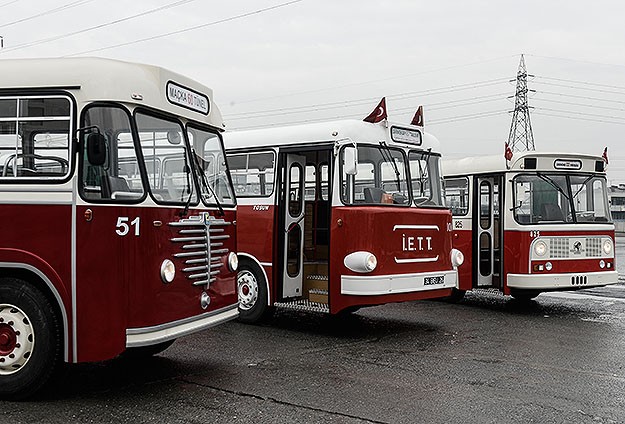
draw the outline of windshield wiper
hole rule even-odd
[[[596,176],[592,175],[588,177],[581,183],[580,187],[572,197],[573,197],[573,199],[579,194],[584,187],[588,181],[595,177]]]
[[[422,166],[421,161],[425,161],[427,167],[428,162],[431,156],[431,148],[427,148],[429,149],[425,152],[421,152],[421,158],[417,161],[419,169],[420,197],[425,197],[425,193],[424,188],[425,188],[425,184],[429,178],[429,176],[424,170]]]
[[[550,177],[546,175],[539,172],[537,172],[537,176],[543,180],[544,181],[548,183],[569,200],[571,200],[570,199],[567,193]]]
[[[214,198],[219,211],[220,216],[224,216],[225,214],[222,206],[216,194],[212,188],[208,183],[203,168],[199,162],[199,158],[194,149],[192,149],[192,156],[196,167],[199,174],[200,183]]]
[[[191,201],[193,196],[193,191],[191,187],[190,173],[191,171],[189,166],[186,151],[183,156],[184,160],[184,171],[186,175],[187,191],[189,195],[186,201],[183,209],[180,214],[181,218],[187,215],[189,210]]]
[[[397,187],[397,193],[401,192],[401,186],[400,173],[397,165],[388,146],[385,141],[380,141],[379,143],[382,148],[381,150],[382,154],[384,160],[391,163],[396,177]],[[384,152],[388,157],[388,159],[386,158]]]

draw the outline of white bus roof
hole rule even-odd
[[[535,170],[546,171],[562,170],[569,171],[596,172],[596,162],[604,162],[601,156],[577,153],[545,152],[528,151],[526,152],[515,152],[508,169],[503,153],[498,155],[470,157],[459,159],[449,159],[443,160],[442,169],[445,176],[484,174],[499,173],[524,170],[526,158],[536,158],[536,165]]]
[[[422,134],[422,145],[392,142],[399,145],[426,150],[431,148],[434,153],[440,152],[440,143],[433,135],[423,132],[422,128],[414,126],[394,123],[379,123],[375,124],[357,120],[341,120],[316,123],[268,128],[253,130],[229,131],[224,134],[224,142],[227,149],[286,146],[327,143],[349,139],[354,142],[372,142],[376,143],[383,140],[391,142],[390,131],[392,127],[411,130],[419,130]]]
[[[187,77],[156,66],[99,58],[51,58],[47,59],[0,59],[0,92],[5,89],[43,89],[58,88],[72,93],[80,108],[91,101],[114,101],[138,106],[142,105],[165,111],[221,129],[223,128],[223,121],[220,110],[213,102],[213,93],[211,89]]]

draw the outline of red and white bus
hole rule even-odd
[[[70,363],[105,360],[126,352],[135,355],[151,355],[166,348],[177,338],[237,317],[235,202],[220,135],[223,128],[221,114],[213,102],[211,89],[182,76],[157,67],[100,59],[83,59],[0,60],[0,219],[5,223],[0,242],[0,397],[23,397],[39,389],[62,360]]]
[[[507,162],[503,156],[488,156],[445,161],[443,165],[446,188],[446,204],[452,210],[454,229],[454,246],[465,254],[465,263],[459,269],[459,290],[453,294],[461,297],[467,290],[478,288],[493,288],[519,299],[529,300],[546,291],[573,290],[616,283],[618,278],[615,265],[614,230],[608,203],[606,176],[603,157],[579,154],[532,152],[515,153],[511,161]]]
[[[457,275],[455,268],[462,255],[452,251],[451,213],[443,206],[442,183],[439,164],[441,158],[438,141],[421,127],[384,122],[337,121],[304,125],[226,133],[224,139],[238,203],[237,231],[239,246],[238,288],[240,303],[240,319],[247,322],[257,321],[275,306],[332,313],[354,310],[363,306],[448,296],[456,285]]]

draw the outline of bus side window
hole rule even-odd
[[[265,197],[273,195],[275,172],[275,156],[273,152],[253,152],[255,153],[228,154],[227,159],[235,190],[236,195],[240,197]]]
[[[67,97],[17,98],[0,98],[0,117],[2,121],[0,127],[0,178],[15,178],[64,177],[70,173],[70,125],[72,117],[70,101]]]
[[[468,178],[463,177],[461,178],[449,178],[445,180],[445,200],[447,207],[451,208],[452,215],[457,216],[463,216],[468,214],[469,191],[468,184]]]

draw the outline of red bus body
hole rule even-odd
[[[604,163],[601,157],[576,154],[526,152],[516,155],[507,167],[503,158],[491,157],[445,161],[446,200],[453,212],[454,246],[465,254],[464,264],[459,267],[459,290],[463,292],[477,288],[496,288],[505,294],[521,298],[532,298],[542,292],[561,290],[574,290],[617,283],[618,279],[615,263],[614,244],[614,229],[608,205]]]
[[[434,138],[427,135],[422,146],[393,142],[386,126],[359,122],[342,121],[338,122],[226,134],[225,141],[238,202],[237,234],[240,260],[239,279],[240,311],[244,320],[256,321],[256,302],[262,302],[264,307],[273,305],[298,309],[322,311],[333,314],[365,306],[448,296],[456,285],[456,272],[452,262],[451,213],[440,205],[417,206],[407,199],[391,205],[387,192],[387,202],[367,200],[364,185],[375,182],[387,188],[406,185],[391,179],[371,177],[371,181],[359,180],[360,175],[376,174],[386,166],[365,158],[366,153],[374,156],[381,139],[387,141],[401,168],[411,149],[421,152],[429,148],[436,153],[438,146]],[[343,170],[343,150],[358,145],[359,166],[367,169],[355,174],[354,197],[350,202],[340,191],[341,181],[347,178]],[[366,269],[365,260],[376,261],[372,269]],[[422,128],[404,126],[421,134]],[[248,319],[242,315],[251,312],[252,317]]]
[[[220,112],[212,103],[212,90],[185,77],[156,67],[98,59],[4,60],[0,67],[3,78],[0,89],[0,218],[5,222],[0,253],[0,396],[17,397],[28,395],[42,385],[59,358],[71,363],[111,359],[131,348],[166,346],[176,338],[237,317],[236,269],[236,207],[233,194],[219,204],[204,197],[211,189],[199,181],[204,169],[192,165],[189,144],[205,163],[210,159],[206,145],[216,146],[211,157],[225,162],[220,134],[222,126]],[[18,291],[32,293],[35,304],[20,302]],[[231,185],[226,168],[217,177],[226,187]],[[33,322],[23,327],[13,326],[13,316]],[[36,340],[32,344],[23,340],[26,331]],[[46,318],[39,318],[40,309],[48,309]],[[54,345],[50,350],[37,350],[44,344]]]

